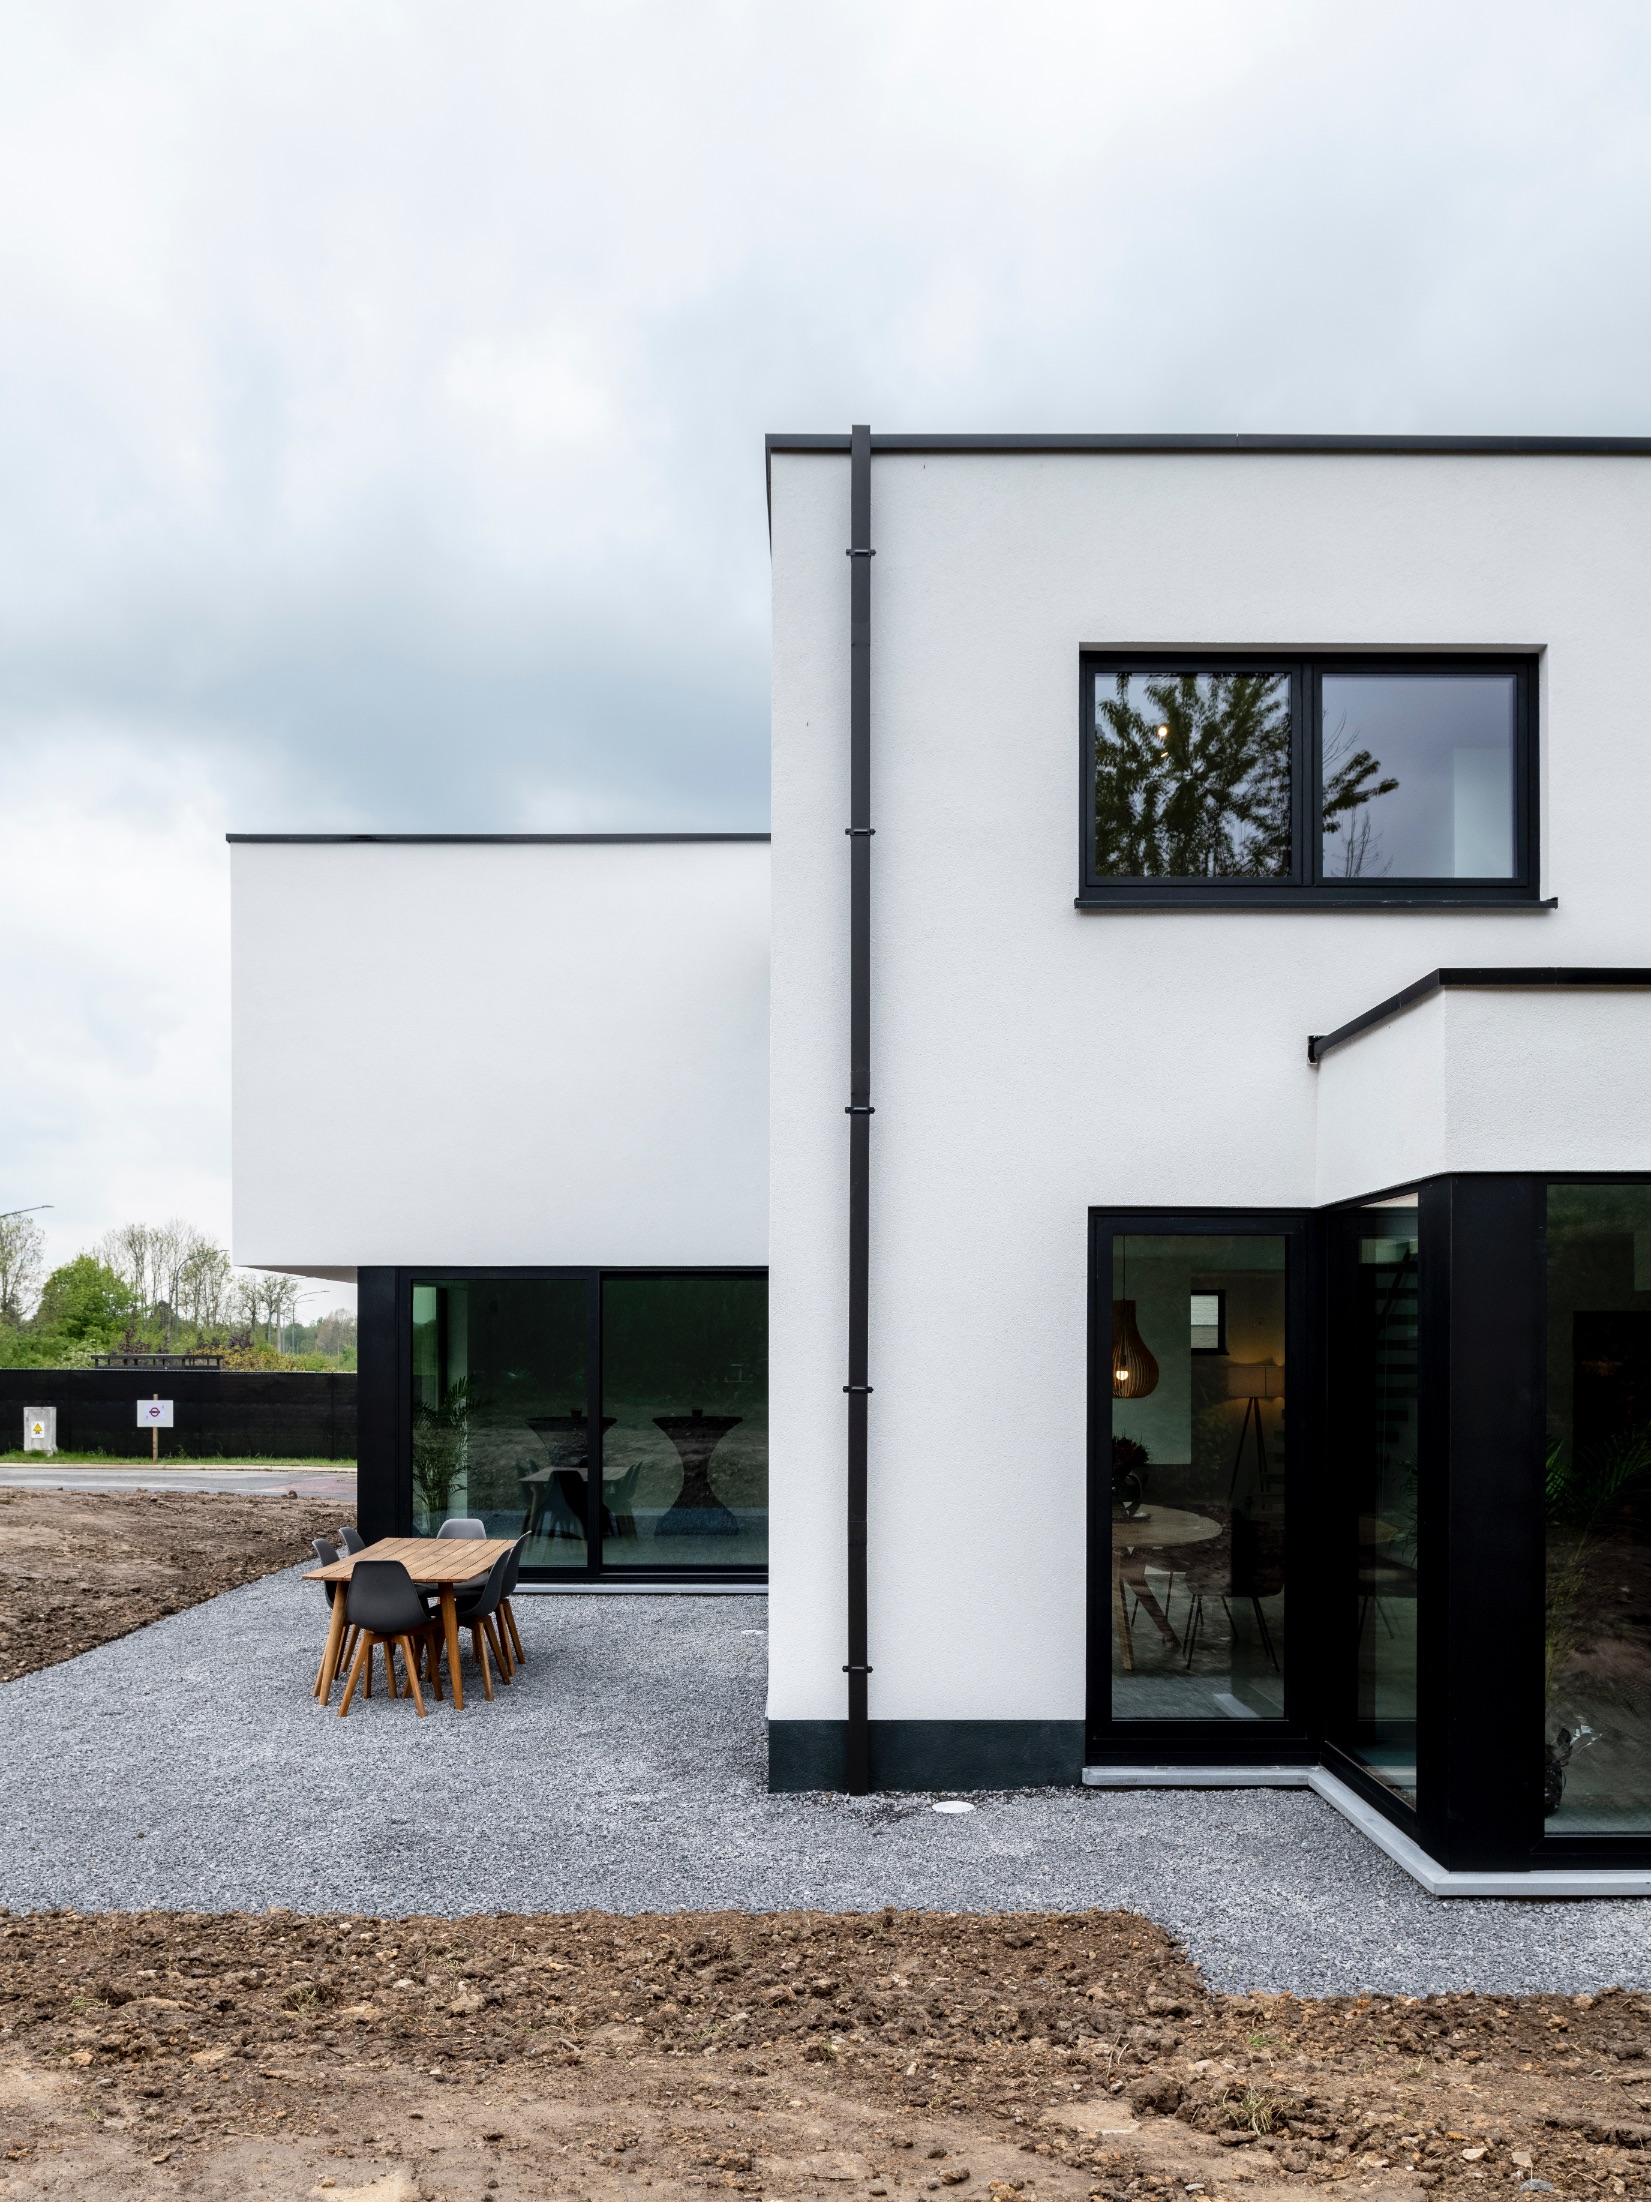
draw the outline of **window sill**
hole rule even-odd
[[[1085,891],[1075,898],[1074,907],[1081,912],[1118,911],[1223,911],[1251,910],[1368,913],[1373,911],[1546,913],[1558,908],[1558,896],[1540,898],[1525,890],[1449,892],[1422,889],[1350,894],[1341,890],[1307,887],[1210,888],[1172,885],[1157,889],[1128,887],[1113,891]]]

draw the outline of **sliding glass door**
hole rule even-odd
[[[480,1518],[491,1536],[523,1536],[523,1567],[530,1574],[759,1574],[767,1562],[767,1286],[761,1273],[456,1272],[413,1276],[405,1282],[410,1378],[406,1434],[413,1531],[430,1536],[449,1518]]]

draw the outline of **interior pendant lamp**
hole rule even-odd
[[[1127,1296],[1114,1299],[1112,1313],[1112,1393],[1115,1398],[1140,1398],[1156,1390],[1160,1373],[1157,1361],[1141,1337],[1136,1320],[1136,1303]],[[1127,1257],[1125,1253],[1124,1286],[1127,1292]]]

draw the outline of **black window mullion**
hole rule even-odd
[[[587,1288],[587,1421],[589,1432],[587,1450],[586,1536],[587,1542],[586,1572],[593,1577],[602,1571],[602,1544],[603,1391],[602,1370],[602,1281],[600,1272],[591,1272]]]
[[[1302,879],[1311,886],[1323,885],[1323,844],[1322,671],[1316,664],[1305,664],[1302,669],[1303,715],[1303,811],[1301,827],[1303,847]]]

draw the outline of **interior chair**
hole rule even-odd
[[[1393,1547],[1361,1546],[1357,1580],[1359,1593],[1358,1638],[1360,1642],[1372,1607],[1389,1637],[1395,1637],[1398,1633],[1386,1608],[1390,1601],[1415,1601],[1418,1594],[1418,1570],[1411,1562],[1392,1556]],[[1397,1549],[1410,1550],[1408,1543]]]
[[[324,1567],[336,1564],[340,1556],[336,1545],[326,1539],[317,1537],[311,1541],[318,1562]],[[331,1608],[348,1586],[338,1583],[323,1583],[321,1587],[326,1595],[330,1617]],[[346,1668],[354,1646],[354,1634],[350,1631],[343,1646],[339,1663],[341,1671]],[[313,1694],[319,1697],[321,1690],[321,1675],[325,1668],[325,1654],[319,1670]]]
[[[358,1682],[365,1672],[365,1695],[371,1695],[372,1655],[382,1645],[390,1696],[397,1696],[393,1652],[399,1647],[420,1718],[426,1710],[419,1682],[419,1653],[433,1648],[437,1634],[422,1596],[402,1563],[392,1560],[358,1562],[347,1588],[346,1620],[360,1634],[340,1709],[340,1718],[346,1716]],[[430,1673],[438,1702],[442,1693],[435,1658],[430,1659]]]
[[[484,1540],[488,1534],[485,1522],[478,1518],[453,1517],[444,1521],[437,1531],[437,1539],[459,1538]]]
[[[345,1524],[338,1533],[340,1543],[346,1554],[355,1554],[365,1549],[366,1541],[354,1527]]]
[[[1251,1603],[1262,1645],[1276,1672],[1279,1663],[1260,1600],[1276,1596],[1285,1588],[1284,1522],[1277,1518],[1253,1518],[1239,1513],[1233,1520],[1232,1594]]]
[[[1182,1562],[1179,1572],[1190,1603],[1183,1636],[1184,1666],[1190,1670],[1205,1619],[1206,1600],[1218,1598],[1230,1621],[1230,1598],[1233,1580],[1233,1526],[1230,1520],[1224,1522],[1219,1537],[1180,1549],[1175,1556]]]
[[[470,1629],[473,1655],[482,1672],[485,1695],[490,1702],[494,1696],[488,1658],[489,1649],[498,1668],[501,1682],[508,1685],[512,1670],[510,1655],[504,1648],[495,1625],[495,1619],[504,1595],[504,1586],[514,1551],[506,1551],[495,1561],[480,1589],[466,1596],[462,1585],[456,1602],[458,1627]]]
[[[635,1491],[645,1464],[637,1461],[619,1478],[603,1483],[604,1527],[608,1535],[634,1540],[637,1534],[633,1508]]]

